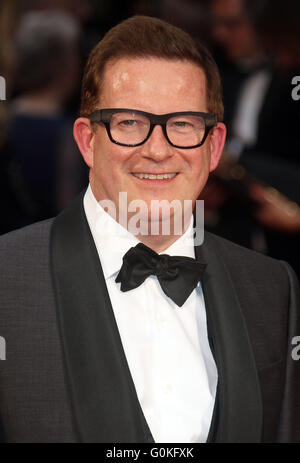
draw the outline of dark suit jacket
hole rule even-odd
[[[140,406],[121,342],[96,249],[85,217],[81,195],[71,206],[55,219],[42,222],[4,236],[0,240],[0,308],[1,312],[0,333],[6,340],[6,360],[0,361],[0,415],[2,440],[8,442],[154,442]],[[300,442],[300,363],[292,359],[292,337],[300,335],[299,316],[299,293],[293,272],[287,264],[276,261],[243,248],[210,234],[206,234],[204,244],[196,249],[196,258],[208,263],[202,284],[206,303],[209,337],[219,374],[217,397],[208,442]]]

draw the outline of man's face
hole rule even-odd
[[[247,19],[244,9],[244,4],[243,0],[213,0],[211,4],[212,28],[213,37],[224,49],[229,58],[234,62],[238,62],[241,60],[254,59],[258,51],[258,40],[255,29]]]
[[[97,200],[110,199],[117,205],[119,192],[127,192],[127,201],[138,200],[145,201],[149,210],[152,199],[172,201],[176,199],[182,202],[186,199],[195,201],[204,187],[210,170],[216,167],[220,153],[214,141],[214,136],[209,136],[201,147],[190,149],[179,149],[171,146],[165,138],[160,125],[155,127],[149,139],[142,146],[132,147],[120,146],[111,142],[103,125],[99,123],[91,139],[90,145],[93,153],[91,162],[90,181],[93,192]],[[207,112],[205,76],[201,68],[190,62],[152,58],[139,59],[123,58],[108,64],[105,71],[103,87],[98,108],[130,108],[157,114],[162,114],[181,111],[194,111]],[[135,173],[158,174],[176,174],[173,178],[153,180],[135,177]],[[213,156],[210,155],[213,147]]]

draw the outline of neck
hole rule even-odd
[[[141,242],[159,254],[171,246],[174,242],[178,240],[182,235],[161,235],[163,234],[157,235],[144,235],[140,234],[136,236]]]
[[[110,203],[109,199],[107,205],[101,204],[102,208],[117,222],[130,233],[151,249],[158,253],[162,252],[168,248],[184,234],[189,226],[192,218],[192,209],[187,211],[180,209],[164,216],[156,216],[151,218],[151,213],[143,216],[143,214],[128,211],[127,206],[125,211],[119,204],[109,208]],[[93,195],[98,202],[97,196],[97,190],[91,178],[90,179],[90,185]]]

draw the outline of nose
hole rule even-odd
[[[143,155],[152,159],[156,161],[160,161],[172,156],[173,156],[174,152],[174,148],[170,145],[163,132],[161,125],[156,125],[153,130],[147,142],[142,145],[142,151]]]

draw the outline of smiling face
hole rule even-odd
[[[149,139],[142,145],[135,147],[120,146],[111,142],[104,126],[100,123],[92,133],[85,129],[87,141],[85,149],[78,143],[85,160],[90,167],[90,181],[93,192],[97,200],[110,199],[118,206],[119,192],[127,192],[128,204],[133,200],[145,200],[149,211],[151,200],[166,200],[171,202],[175,199],[181,201],[189,199],[195,201],[206,183],[209,172],[216,167],[224,144],[225,128],[220,122],[211,132],[201,147],[190,149],[180,149],[171,146],[165,138],[160,125],[155,127]],[[124,58],[108,63],[105,71],[103,87],[98,108],[126,108],[160,114],[182,111],[190,111],[207,112],[205,76],[201,68],[189,61],[170,60],[155,58]],[[84,118],[80,118],[77,122],[78,126]],[[74,134],[76,139],[76,128]]]

